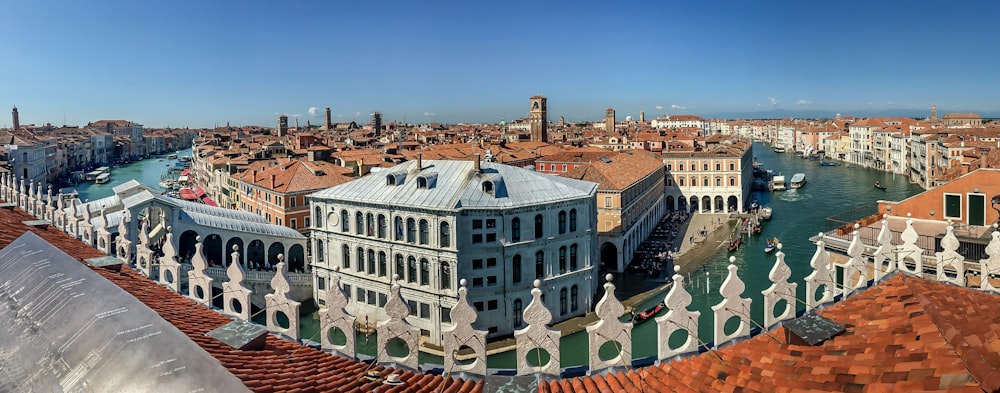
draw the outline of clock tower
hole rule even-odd
[[[530,136],[530,140],[533,142],[547,142],[547,99],[543,96],[537,95],[530,98],[530,110],[529,114]]]

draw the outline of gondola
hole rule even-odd
[[[643,322],[653,317],[666,306],[662,302],[644,311],[637,314],[633,313],[632,320],[632,324],[638,324]]]
[[[886,187],[881,185],[880,184],[876,182],[874,185],[875,188],[885,191],[886,189]]]

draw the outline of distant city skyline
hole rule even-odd
[[[990,118],[1000,110],[1000,99],[989,87],[1000,85],[1000,74],[994,71],[999,56],[988,45],[997,33],[977,16],[994,14],[1000,3],[978,2],[922,6],[907,2],[736,2],[679,4],[635,2],[605,3],[573,2],[401,2],[397,4],[362,2],[181,2],[17,2],[5,5],[6,22],[0,25],[0,48],[6,60],[0,63],[0,105],[6,107],[0,126],[11,127],[9,108],[18,106],[21,124],[81,124],[102,119],[126,119],[152,127],[208,127],[225,124],[275,126],[278,114],[288,114],[290,122],[322,124],[324,107],[331,107],[334,121],[368,122],[370,112],[382,111],[386,122],[495,122],[527,117],[531,95],[547,96],[549,121],[564,116],[568,122],[601,121],[606,108],[615,108],[618,120],[644,112],[647,120],[665,114],[726,115],[752,117],[754,113],[794,113],[861,115],[885,113],[927,116],[933,103],[941,113],[972,110]]]

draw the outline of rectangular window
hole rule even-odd
[[[343,284],[343,289],[345,294],[347,298],[351,298],[352,294],[351,289],[352,289],[351,285],[345,284]]]
[[[326,281],[324,277],[317,277],[317,289],[320,290],[325,290],[325,281]]]
[[[496,233],[487,233],[486,236],[486,242],[494,242],[497,240],[497,236]]]
[[[475,288],[482,287],[483,285],[483,278],[481,277],[477,277],[473,278],[473,287]]]
[[[450,317],[451,308],[443,307],[440,308],[441,314],[441,322],[450,323],[451,321],[451,315]]]
[[[944,193],[944,218],[952,218],[961,219],[962,213],[962,199],[961,195],[957,194],[952,194]]]
[[[611,208],[613,205],[611,196],[606,196],[605,198],[605,202],[604,204],[606,208]]]
[[[305,227],[310,227],[310,217],[305,217],[304,219],[304,223]]]
[[[420,303],[419,316],[420,318],[429,319],[430,317],[430,305],[426,303]]]
[[[498,332],[498,327],[496,326],[492,326],[488,328],[488,334],[494,334]]]
[[[472,228],[475,229],[482,229],[483,225],[483,221],[481,220],[473,220],[472,223]]]
[[[497,276],[488,276],[487,279],[487,286],[493,286],[497,285]]]
[[[486,267],[490,268],[491,267],[495,267],[497,264],[497,259],[492,257],[491,258],[487,258],[486,263]]]
[[[968,212],[967,217],[969,225],[981,226],[985,225],[985,208],[986,204],[985,199],[985,195],[979,194],[968,194]]]
[[[486,228],[495,228],[496,226],[496,219],[487,219],[486,222]]]
[[[378,306],[380,307],[384,307],[387,302],[387,295],[382,293],[379,293],[378,296]]]
[[[376,305],[376,299],[377,301],[376,295],[374,291],[369,290],[368,292],[367,290],[367,304],[372,305]]]
[[[489,300],[487,304],[487,310],[496,310],[498,307],[498,301],[494,299],[495,300]]]
[[[480,301],[478,302],[474,302],[474,306],[478,312],[482,312],[485,311],[484,306],[484,302]]]
[[[472,243],[477,244],[482,243],[483,241],[483,235],[481,234],[473,234],[472,237]]]
[[[295,229],[297,229],[297,219],[293,218],[291,218],[290,221],[290,228]]]
[[[357,301],[360,303],[365,301],[365,295],[366,293],[364,289],[360,287],[356,288],[357,297]]]
[[[474,270],[475,269],[482,269],[483,267],[483,260],[481,259],[474,259],[472,265]]]

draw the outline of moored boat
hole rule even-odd
[[[666,306],[662,302],[642,312],[638,313],[633,313],[632,320],[632,324],[638,324],[643,322],[653,317]]]
[[[102,173],[95,178],[95,183],[98,184],[108,183],[110,180],[110,173]]]
[[[760,216],[762,220],[770,220],[772,216],[774,210],[770,207],[764,207],[760,209]]]
[[[781,175],[777,175],[772,178],[771,187],[772,191],[785,191],[786,187],[785,177]]]

